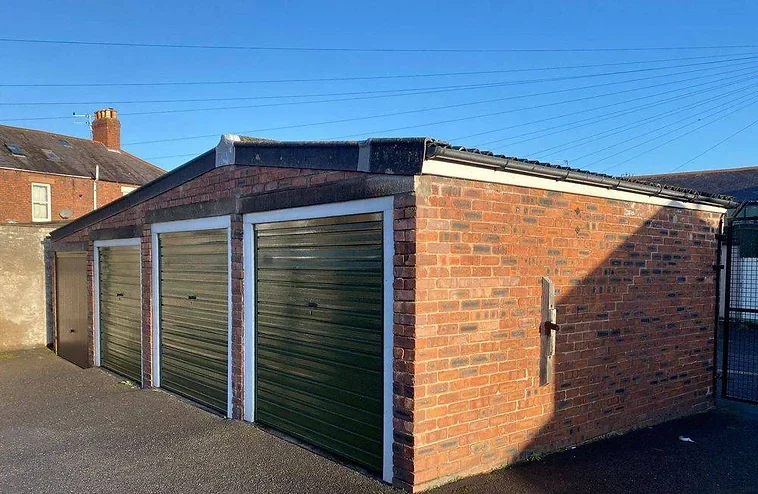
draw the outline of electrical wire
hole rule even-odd
[[[628,139],[604,147],[575,158],[569,159],[570,164],[602,152],[657,132],[663,129],[673,126],[701,115],[710,113],[717,109],[721,108],[715,115],[730,108],[723,109],[724,104],[720,104],[715,106],[688,116],[665,125],[660,126]],[[753,99],[757,92],[753,92],[734,99],[726,103],[728,105],[740,101]],[[698,123],[701,119],[697,120],[675,130],[677,130]],[[645,141],[644,144],[652,141]],[[652,140],[662,137],[659,136]],[[635,148],[633,147],[626,150]],[[604,158],[602,161],[608,158]],[[611,155],[611,157],[616,155]]]
[[[486,75],[534,71],[559,70],[592,67],[577,65],[575,66],[549,67],[530,69],[510,69],[422,74],[369,76],[314,78],[282,79],[235,81],[185,81],[163,82],[111,83],[37,83],[28,84],[2,83],[0,87],[12,88],[51,87],[121,87],[144,86],[231,85],[285,83],[299,83],[356,81],[455,76]],[[701,63],[642,69],[635,69],[635,71],[664,70],[670,68],[721,63],[758,58],[755,53],[749,53],[744,57],[719,60]],[[571,78],[597,77],[604,74],[584,75],[575,76],[566,76],[559,78],[548,78],[519,81],[513,81],[512,84],[543,82],[549,82]],[[698,59],[698,57],[687,57],[678,59],[665,59],[669,61],[679,60]],[[630,73],[630,71],[616,71],[604,75],[614,75],[622,73]],[[595,67],[616,65],[620,63],[612,64],[599,64]]]
[[[693,161],[707,153],[736,136],[754,126],[758,123],[758,119],[728,136],[717,143],[678,166],[668,172],[672,173],[682,168]]]
[[[606,138],[613,135],[642,126],[651,121],[677,114],[713,101],[717,100],[758,85],[758,84],[743,87],[703,100],[657,114],[577,139],[572,140],[533,152],[523,154],[539,161],[547,158],[549,151],[553,154],[564,151]],[[552,132],[544,132],[552,128],[540,129],[502,140],[511,140],[517,137],[532,135],[530,138],[509,142],[508,147],[548,136],[591,125],[654,107],[658,107],[663,103],[685,98],[695,94],[710,92],[714,90],[752,80],[752,76],[735,82],[723,85],[689,93],[685,96],[678,96],[635,107],[631,110],[620,110],[602,118],[590,117],[577,121],[578,125],[564,124],[551,128],[566,127]],[[496,150],[506,146],[502,145],[492,149]]]
[[[192,49],[215,50],[235,50],[258,51],[287,52],[338,52],[361,53],[570,53],[671,51],[745,49],[758,47],[758,45],[714,45],[692,46],[640,47],[588,48],[401,48],[319,47],[269,46],[257,45],[226,45],[132,42],[75,40],[2,37],[0,42],[11,43],[42,44],[81,46],[144,48]]]
[[[368,134],[372,135],[444,124],[460,122],[529,110],[591,100],[596,98],[628,93],[646,89],[664,86],[685,81],[677,81],[666,83],[658,84],[597,95],[549,103],[511,109],[469,116],[424,123],[371,131],[333,136],[328,137],[329,140],[334,140],[364,136]],[[436,109],[454,108],[519,98],[524,96],[499,98],[493,100],[453,105]],[[330,122],[331,123],[340,123],[350,121],[373,119],[378,117],[371,116]],[[403,115],[409,113],[419,113],[418,109],[409,111],[383,115],[390,116]],[[559,90],[546,93],[550,94],[568,91],[566,90]],[[616,83],[605,83],[594,87],[611,85]],[[692,77],[687,80],[695,80],[699,77]],[[581,113],[587,110],[581,110],[575,113]],[[301,128],[300,125],[289,128]],[[272,130],[282,130],[280,129],[268,129]],[[304,126],[311,126],[311,123]],[[637,80],[649,79],[645,78]]]
[[[416,113],[428,111],[461,107],[490,102],[493,100],[484,100],[475,102],[422,109],[418,109],[331,120],[273,127],[245,130],[237,133],[242,134],[248,134],[317,126],[368,120]],[[460,120],[466,120],[537,108],[586,100],[601,97],[605,97],[653,88],[695,80],[740,72],[747,69],[738,69],[738,70],[698,76],[682,80],[672,81],[630,89],[559,102],[484,114],[471,117],[464,117]],[[199,139],[213,137],[218,137],[219,133],[143,141],[139,141],[125,144],[130,146]],[[454,119],[438,122],[409,126],[376,132],[388,132],[392,131],[451,122],[460,119]],[[335,137],[334,139],[364,135],[364,133]],[[624,102],[608,104],[604,107],[615,106]],[[638,98],[642,99],[656,96],[655,94]],[[495,101],[501,101],[512,97],[494,99]],[[581,110],[575,113],[582,113],[590,110]],[[681,91],[680,88],[668,92]],[[608,83],[592,87],[608,85]]]
[[[632,160],[644,155],[683,137],[714,123],[734,114],[758,102],[758,97],[747,104],[700,126],[699,126],[654,147],[642,152],[614,165],[603,170],[602,173],[627,163]],[[656,139],[663,137],[672,133],[680,129],[674,129],[674,130],[657,137]],[[620,154],[630,149],[627,149],[615,154],[616,155]],[[644,144],[651,142],[654,138],[643,143]],[[639,147],[639,145],[633,147]]]
[[[518,138],[538,134],[534,137],[525,139],[494,147],[492,150],[529,141],[579,128],[634,113],[670,102],[675,101],[752,80],[754,75],[758,73],[753,71],[745,78],[743,74],[735,81],[694,91],[621,110],[614,111],[600,116],[592,116],[571,122],[538,129],[522,133],[475,144],[471,147],[480,148],[496,143],[500,143]],[[578,112],[573,112],[568,114],[515,124],[494,130],[500,131],[529,125],[567,116],[571,116]],[[574,142],[573,141],[537,151],[532,154],[540,154]],[[713,80],[682,88],[687,89],[713,84]],[[675,90],[658,93],[651,96],[657,96],[681,90],[676,88]],[[463,136],[450,139],[455,142],[467,138]],[[472,135],[480,135],[494,132],[490,130]],[[644,97],[626,101],[629,102],[648,97]],[[553,132],[547,132],[555,129],[561,129]],[[581,113],[587,112],[583,110]]]
[[[394,97],[398,95],[375,95],[371,96],[333,99],[329,100],[268,103],[252,105],[242,105],[185,109],[159,110],[136,112],[121,112],[120,116],[141,116],[231,110],[298,105],[308,104],[329,103],[389,97]],[[435,109],[446,109],[454,107],[488,103],[568,92],[607,86],[682,75],[699,72],[700,69],[690,70],[620,81],[614,81],[593,85],[561,89],[544,92],[490,99],[467,103],[431,109],[424,109],[414,110],[414,112],[431,111]],[[3,119],[4,122],[53,120],[69,119],[70,115],[65,116],[35,117],[28,117],[8,119]],[[648,69],[637,69],[630,71],[623,71],[611,73],[575,76],[579,78],[627,74],[650,71]],[[501,84],[505,85],[511,85],[534,82],[555,82],[564,78],[548,78],[529,81],[508,81]],[[734,59],[740,62],[724,66],[731,67],[754,64],[758,56],[739,59]],[[687,67],[703,64],[697,63],[670,67],[675,68]],[[424,94],[422,91],[416,94]]]
[[[403,88],[381,90],[322,93],[253,96],[237,97],[189,98],[174,99],[130,100],[55,101],[49,102],[40,101],[20,102],[0,102],[0,106],[45,106],[74,105],[96,105],[105,104],[112,105],[184,103],[226,101],[243,101],[277,99],[313,98],[322,97],[374,94],[459,88],[464,89],[484,87],[491,87],[502,83],[494,82],[489,83],[425,87]],[[458,75],[471,75],[498,74],[516,72],[548,70],[559,70],[579,68],[599,67],[646,63],[655,63],[667,61],[678,61],[694,59],[713,58],[713,56],[708,56],[662,59],[649,61],[619,62],[603,64],[580,65],[559,67],[549,67],[526,69],[513,69],[465,72],[388,76],[382,76],[370,77],[374,79],[432,77]],[[293,79],[289,80],[279,80],[275,82],[308,82],[321,81],[326,79],[306,79],[298,80]],[[366,76],[356,78],[344,78],[338,80],[367,80]],[[245,81],[240,83],[271,82],[273,81]],[[678,66],[668,66],[659,69],[673,68]],[[726,55],[717,55],[721,57]],[[725,62],[729,60],[721,60]]]

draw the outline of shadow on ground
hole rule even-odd
[[[570,493],[641,492],[734,493],[758,492],[758,406],[740,406],[721,402],[719,409],[585,445],[578,448],[548,456],[541,460],[520,464],[490,473],[465,479],[431,491],[435,494],[490,493]],[[680,441],[679,436],[691,438],[694,443]]]

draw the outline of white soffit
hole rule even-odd
[[[649,204],[660,206],[713,212],[722,214],[726,212],[725,208],[710,205],[680,201],[663,197],[651,196],[646,194],[612,189],[591,185],[532,176],[514,172],[497,170],[466,165],[435,159],[423,161],[422,170],[422,175],[432,175],[472,180],[493,183],[569,193],[573,194]]]

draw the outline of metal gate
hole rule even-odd
[[[724,323],[721,360],[722,370],[722,397],[737,400],[758,403],[758,216],[746,217],[744,212],[730,219],[727,227],[726,274]]]

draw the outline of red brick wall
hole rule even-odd
[[[142,282],[143,386],[152,386],[152,282],[151,231],[150,226],[143,223],[147,212],[159,209],[239,196],[288,189],[294,189],[343,180],[365,174],[354,172],[326,172],[315,170],[228,166],[213,170],[195,179],[100,222],[92,227],[77,232],[57,242],[89,242],[89,270],[93,267],[93,245],[89,238],[90,230],[131,226],[141,226],[143,230],[141,247],[142,267]],[[244,375],[242,354],[243,344],[243,271],[242,220],[241,215],[232,215],[232,328],[233,404],[234,418],[243,418],[243,394]],[[90,300],[93,300],[93,281],[90,277]],[[94,336],[94,324],[90,323],[90,341]]]
[[[393,329],[394,344],[393,355],[393,448],[394,484],[411,491],[414,481],[414,423],[414,404],[416,348],[417,335],[416,330],[416,243],[419,236],[424,237],[416,231],[416,197],[408,195],[395,197],[394,224],[394,239],[395,255],[393,261],[394,280]]]
[[[429,176],[418,178],[417,194],[395,198],[393,449],[396,485],[417,490],[446,480],[496,468],[535,452],[550,450],[710,407],[714,296],[715,227],[720,217],[716,214]],[[95,225],[97,229],[142,225],[143,292],[144,385],[151,385],[151,229],[143,223],[147,211],[248,194],[290,189],[351,178],[357,173],[250,167],[222,167]],[[232,215],[233,405],[236,419],[243,415],[243,318],[241,217]],[[556,283],[559,331],[554,384],[540,388],[538,380],[540,279],[547,274]],[[79,231],[64,241],[89,241],[89,230]]]
[[[232,380],[233,385],[232,396],[233,417],[240,419],[244,416],[244,357],[243,353],[244,345],[244,302],[243,298],[244,268],[243,222],[242,215],[236,214],[231,216],[231,271],[230,275],[232,284],[232,339],[232,367],[233,371]]]
[[[412,445],[403,449],[402,474],[417,490],[458,477],[494,469],[533,453],[554,450],[604,435],[707,409],[711,406],[715,296],[714,271],[718,214],[469,181],[425,176],[418,180],[415,228],[415,268],[401,274],[416,278],[413,302],[399,301],[401,312],[411,314],[396,331],[409,331],[415,321],[415,339],[402,344],[408,348],[410,376],[403,403],[413,421],[395,422],[412,432]],[[553,384],[539,386],[540,281],[548,275],[556,285],[558,333]]]
[[[93,179],[52,175],[16,170],[0,169],[0,223],[14,222],[21,223],[32,223],[31,187],[32,183],[47,184],[51,185],[51,221],[67,221],[58,214],[64,209],[69,209],[74,213],[70,219],[74,219],[87,213],[93,209]],[[117,199],[122,197],[121,186],[136,187],[132,184],[126,184],[98,181],[98,206],[102,206]]]
[[[152,353],[153,345],[152,328],[152,234],[150,225],[143,225],[142,229],[140,246],[141,262],[141,282],[142,288],[141,292],[142,324],[142,387],[151,387],[153,382]],[[93,297],[92,292],[90,292],[90,297]]]

